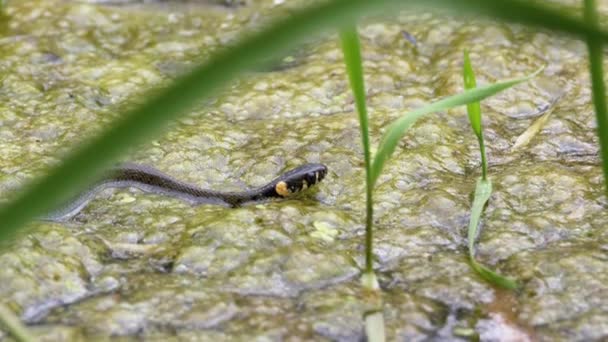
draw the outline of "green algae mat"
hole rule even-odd
[[[105,191],[73,219],[65,223],[34,222],[0,253],[0,302],[20,316],[32,334],[42,339],[75,341],[120,338],[127,340],[361,340],[363,304],[359,280],[364,263],[365,180],[358,122],[337,35],[326,34],[234,82],[169,126],[155,141],[132,149],[126,160],[153,166],[174,177],[208,188],[229,191],[258,186],[288,169],[306,163],[325,163],[330,173],[318,187],[294,200],[256,204],[234,209],[208,205],[195,207],[175,199],[126,189]],[[479,174],[479,151],[464,107],[441,112],[418,121],[396,150],[376,183],[374,264],[383,294],[387,340],[501,340],[593,340],[608,337],[608,236],[604,228],[608,222],[588,71],[586,46],[579,41],[520,26],[460,19],[434,13],[405,11],[385,21],[361,22],[359,29],[363,55],[372,147],[377,145],[388,124],[415,108],[462,91],[462,50],[469,49],[479,85],[528,74],[545,65],[544,71],[532,80],[482,102],[486,145],[494,192],[481,219],[483,232],[477,246],[477,260],[520,282],[520,292],[497,290],[480,278],[468,265],[467,232],[472,193]],[[2,81],[0,87],[0,198],[6,202],[20,186],[60,160],[63,155],[118,117],[116,109],[152,87],[162,87],[235,38],[244,30],[255,30],[270,16],[291,12],[299,3],[276,1],[196,3],[192,2],[80,1],[9,2],[0,40]],[[0,342],[12,339],[0,326]]]

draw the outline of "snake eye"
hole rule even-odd
[[[313,185],[317,183],[317,173],[315,172],[311,172],[306,175],[306,181],[311,185]]]
[[[301,186],[300,188],[297,184],[291,184],[289,187],[290,193],[296,193],[300,191],[301,190]]]

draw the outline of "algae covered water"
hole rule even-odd
[[[193,207],[176,199],[126,190],[104,192],[68,224],[35,223],[0,256],[0,299],[31,325],[32,332],[51,340],[84,340],[99,338],[202,340],[267,339],[356,340],[363,337],[359,277],[363,262],[364,173],[358,125],[336,35],[327,34],[235,82],[211,100],[200,104],[151,143],[133,149],[127,160],[152,165],[168,174],[209,189],[238,190],[261,185],[287,169],[305,163],[325,163],[330,172],[319,187],[297,199],[231,209],[214,206]],[[475,136],[471,133],[464,108],[438,113],[419,121],[405,138],[378,181],[376,193],[376,269],[384,293],[386,330],[389,340],[492,338],[509,335],[522,340],[591,340],[608,335],[608,315],[606,207],[586,62],[586,48],[581,42],[518,26],[460,19],[432,13],[404,12],[383,22],[369,21],[360,25],[373,146],[388,123],[416,107],[462,90],[462,50],[469,48],[479,84],[525,75],[546,64],[545,72],[533,80],[481,103],[494,193],[482,218],[483,232],[478,247],[479,260],[522,282],[523,291],[511,294],[495,290],[476,275],[467,264],[466,225],[479,162]],[[0,193],[7,199],[24,182],[58,161],[63,154],[116,118],[116,107],[135,99],[145,88],[162,86],[244,32],[258,28],[269,16],[285,14],[302,3],[270,1],[227,4],[46,1],[10,2],[2,37],[0,123]],[[519,136],[550,108],[553,112],[544,125],[524,146],[512,149]]]

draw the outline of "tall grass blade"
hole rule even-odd
[[[600,151],[602,158],[602,162],[604,177],[606,183],[605,190],[608,194],[608,115],[606,101],[606,94],[604,81],[603,62],[603,54],[602,41],[597,36],[587,36],[587,44],[589,55],[589,59],[592,87],[592,96],[596,114],[597,128],[600,145]],[[586,22],[595,27],[598,25],[598,16],[594,0],[585,0],[584,5],[584,15]]]
[[[470,123],[479,143],[481,159],[482,175],[482,179],[487,180],[487,161],[483,134],[482,129],[482,123],[480,103],[477,101],[467,104],[467,111]],[[464,56],[463,76],[464,80],[464,88],[468,90],[476,88],[476,79],[470,60],[468,52],[465,49]]]
[[[340,33],[345,64],[349,78],[350,84],[354,97],[358,114],[362,141],[364,156],[366,179],[366,228],[365,249],[366,261],[365,272],[373,274],[373,187],[371,181],[371,156],[369,138],[369,126],[366,105],[365,89],[359,39],[357,31],[355,26],[349,26],[342,29]]]
[[[473,89],[467,90],[462,93],[448,97],[423,107],[410,112],[398,119],[389,126],[382,139],[372,164],[372,185],[374,185],[386,162],[395,149],[398,143],[412,125],[421,117],[427,114],[466,104],[483,99],[530,79],[534,77],[544,69],[542,67],[530,75],[523,77],[504,81]]]
[[[365,255],[366,264],[362,279],[362,285],[365,291],[373,294],[367,297],[374,299],[366,305],[372,306],[373,313],[365,315],[365,329],[368,342],[381,342],[385,341],[384,321],[380,289],[373,268],[373,187],[371,183],[371,157],[369,137],[369,128],[362,63],[359,37],[355,26],[346,26],[340,32],[344,59],[350,84],[354,97],[358,114],[364,153],[366,180],[366,222]]]
[[[515,290],[518,286],[516,282],[500,275],[478,263],[475,258],[475,241],[479,233],[478,226],[483,209],[490,197],[492,192],[492,186],[491,182],[487,176],[487,161],[485,151],[485,145],[483,137],[483,130],[480,103],[478,101],[467,104],[467,111],[471,126],[478,140],[481,157],[482,177],[478,180],[472,205],[468,230],[468,243],[469,257],[471,265],[476,272],[486,280],[499,286]],[[467,50],[465,50],[464,55],[463,76],[464,86],[467,90],[476,88],[476,79]]]
[[[483,137],[482,132],[481,111],[480,107],[480,103],[477,101],[466,104],[468,117],[474,132],[478,138]],[[468,51],[465,50],[464,55],[464,63],[463,70],[464,86],[465,90],[477,88],[475,75],[471,64],[469,56]]]

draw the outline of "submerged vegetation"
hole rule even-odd
[[[182,78],[169,88],[146,95],[147,102],[122,116],[121,120],[66,158],[65,162],[28,187],[23,194],[0,210],[0,239],[7,239],[28,221],[57,205],[91,181],[100,170],[126,151],[126,147],[146,141],[160,132],[165,122],[185,113],[191,105],[241,73],[260,63],[270,55],[276,54],[315,31],[328,26],[349,25],[368,9],[378,9],[386,5],[394,5],[396,1],[380,1],[376,3],[361,1],[335,1],[306,9],[266,29],[215,55],[209,61]],[[365,165],[366,183],[365,267],[362,279],[363,286],[372,293],[368,314],[372,317],[368,334],[372,340],[384,339],[381,316],[382,308],[380,291],[373,267],[373,189],[391,155],[408,130],[421,116],[467,104],[470,122],[479,142],[481,157],[482,178],[477,182],[468,233],[469,256],[472,267],[484,278],[503,287],[511,289],[517,288],[517,283],[495,273],[476,261],[474,245],[480,217],[492,191],[491,183],[487,175],[487,165],[479,105],[478,101],[525,81],[538,74],[540,69],[529,76],[477,87],[468,56],[465,54],[465,91],[461,94],[448,97],[406,114],[388,126],[374,155],[371,151],[360,48],[355,25],[342,28],[341,35],[344,58],[359,118]],[[463,8],[472,11],[564,31],[586,39],[589,46],[594,95],[605,175],[608,175],[608,135],[602,76],[602,43],[608,36],[597,28],[597,17],[593,1],[587,0],[585,16],[587,23],[564,16],[558,12],[517,1],[497,1],[494,9],[477,1],[462,1]],[[516,18],[515,13],[523,9],[526,14]],[[437,0],[438,5],[459,6]],[[13,329],[16,336],[28,334]],[[54,194],[54,196],[39,196],[40,193]]]

